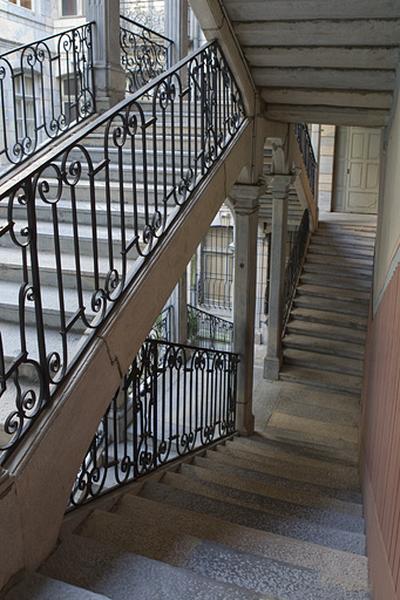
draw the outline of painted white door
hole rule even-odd
[[[381,137],[381,129],[360,128],[354,127],[349,129],[348,135],[345,182],[344,190],[343,207],[345,212],[377,214],[379,187],[379,172]]]

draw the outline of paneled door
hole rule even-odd
[[[360,128],[353,127],[348,130],[348,136],[345,179],[343,206],[345,212],[360,213],[366,213],[377,214],[379,183],[380,148],[381,144],[381,129]]]

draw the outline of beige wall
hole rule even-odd
[[[382,163],[383,167],[381,177],[381,187],[376,251],[374,290],[374,304],[376,308],[385,288],[389,282],[399,261],[398,254],[400,239],[400,96],[398,95],[392,122],[386,131],[384,145],[384,155]]]

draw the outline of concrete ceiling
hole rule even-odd
[[[382,126],[386,123],[393,98],[400,53],[400,0],[223,0],[224,7],[251,71],[254,80],[267,104],[267,116],[272,119],[296,122],[300,121],[355,125]]]

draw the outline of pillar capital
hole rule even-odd
[[[261,182],[257,184],[235,184],[229,194],[230,203],[235,212],[246,214],[250,214],[259,209],[259,199],[266,189],[265,183]]]
[[[272,194],[274,198],[278,198],[285,199],[289,193],[290,187],[294,185],[298,176],[298,171],[296,170],[295,172],[287,174],[275,174],[269,175],[264,177],[265,185],[272,187]]]

